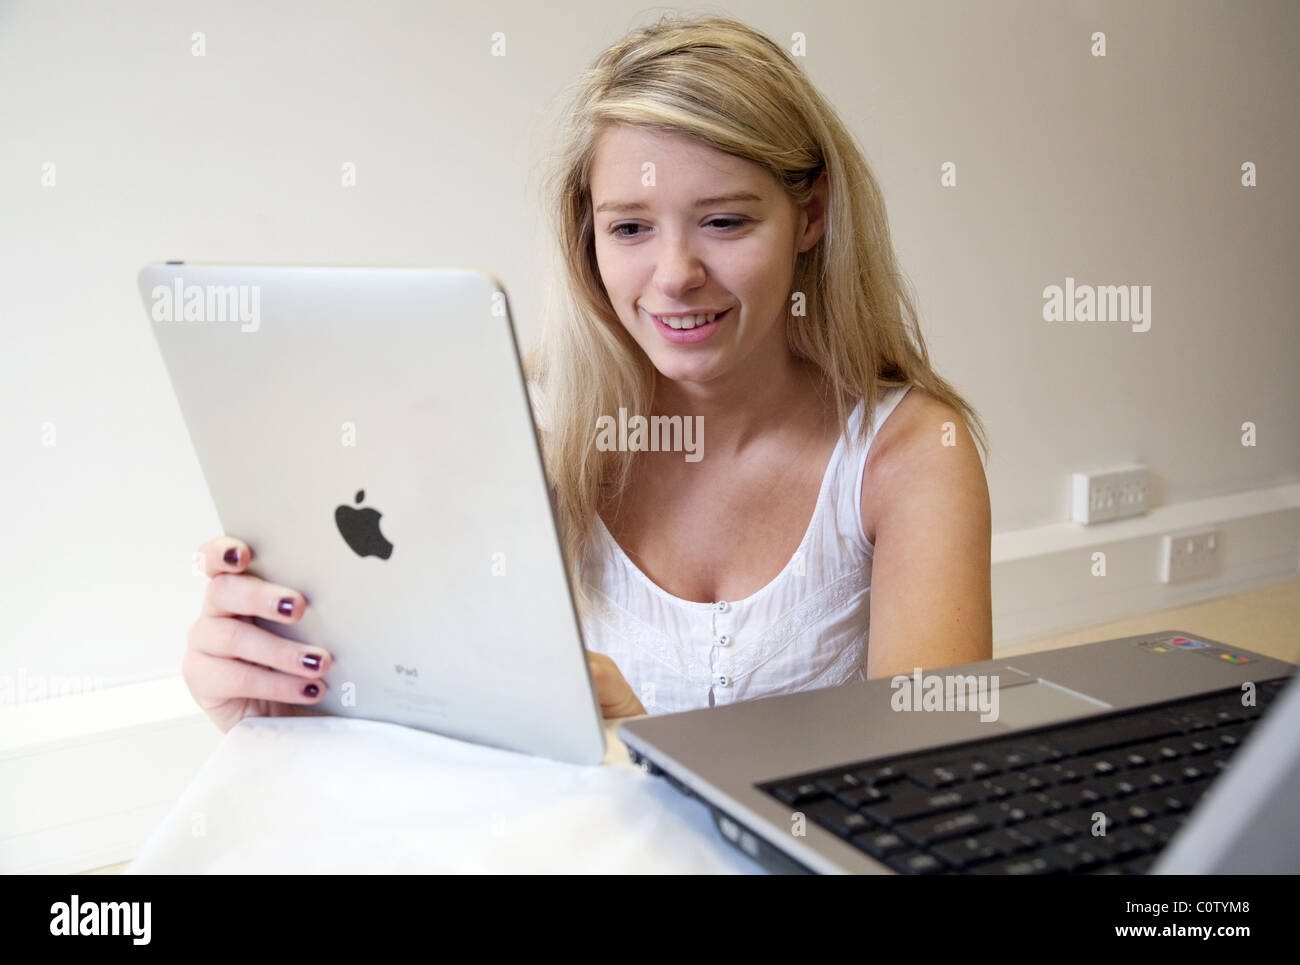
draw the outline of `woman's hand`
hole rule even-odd
[[[647,712],[613,660],[606,655],[588,651],[589,666],[600,704],[603,718],[616,718],[645,715]]]
[[[187,634],[187,647],[182,663],[182,675],[195,701],[224,733],[246,716],[293,716],[321,714],[310,706],[319,702],[327,689],[323,677],[332,659],[327,650],[278,636],[252,623],[253,615],[285,624],[295,624],[305,612],[306,601],[302,594],[242,572],[252,560],[251,548],[236,538],[218,537],[201,546],[207,575],[210,579],[200,615]],[[288,601],[286,613],[278,609],[282,601]]]

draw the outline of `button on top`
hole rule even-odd
[[[727,687],[730,683],[730,679],[728,676],[719,674],[720,675],[715,675],[714,680],[715,685],[722,687]]]
[[[717,601],[714,605],[714,609],[719,612],[723,612],[727,611],[729,604],[725,601]]]
[[[715,643],[720,646],[728,646],[731,642],[731,637],[727,634],[723,634],[715,638]]]

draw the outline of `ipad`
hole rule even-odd
[[[171,263],[146,266],[137,277],[147,316],[224,533],[248,542],[255,556],[247,572],[304,593],[309,606],[296,626],[254,617],[256,624],[281,636],[325,647],[334,655],[319,709],[333,714],[393,722],[469,741],[574,763],[598,764],[605,750],[600,707],[592,685],[504,287],[492,275],[475,269],[271,266]]]

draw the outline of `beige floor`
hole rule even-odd
[[[999,651],[999,655],[1013,655],[1168,629],[1183,630],[1292,663],[1300,663],[1300,579],[1178,608],[1154,612],[1143,616],[1073,631]],[[84,872],[90,874],[120,874],[130,862],[126,862]]]

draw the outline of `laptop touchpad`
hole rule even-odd
[[[1040,679],[1034,683],[1000,689],[998,695],[998,722],[1015,729],[1035,727],[1098,713],[1113,709],[1110,705]]]

